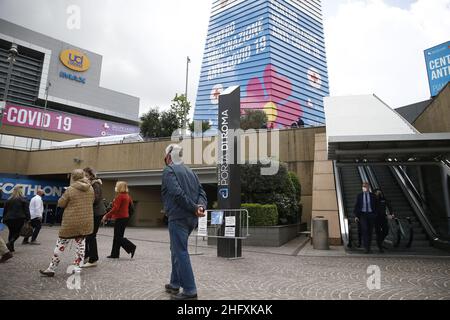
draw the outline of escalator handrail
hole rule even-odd
[[[364,166],[358,166],[357,168],[362,182],[369,182],[369,180],[367,174],[364,169]]]
[[[450,175],[450,160],[446,159],[441,161],[442,163],[446,168]]]
[[[402,239],[407,237],[401,224],[401,220],[395,217],[393,219],[396,223],[398,227],[396,237],[395,235],[396,240],[394,243],[394,247],[399,247]],[[369,182],[375,189],[382,190],[377,178],[372,169],[370,166],[366,166],[365,169],[367,173],[369,180]],[[393,214],[390,210],[388,206],[386,206],[387,215],[389,216],[393,216]],[[409,231],[412,232],[412,230]]]
[[[383,191],[378,181],[378,180],[373,172],[371,167],[367,167],[367,170],[369,174],[371,180],[370,183],[373,183],[376,190],[377,189]],[[390,210],[388,206],[386,207],[387,215],[391,216],[393,215]],[[386,196],[385,194],[384,196]],[[383,193],[384,195],[384,192]]]
[[[408,185],[412,190],[414,192],[416,199],[422,203],[422,205],[426,205],[426,200],[425,202],[422,196],[419,192],[414,184],[411,180],[405,169],[403,167],[399,166],[398,168],[399,168]]]
[[[400,183],[400,185],[404,188],[410,199],[413,203],[413,209],[414,207],[418,217],[425,229],[429,237],[435,241],[439,240],[438,236],[434,228],[424,212],[421,201],[417,199],[414,193],[408,186],[404,176],[403,176],[398,167],[395,166],[390,168],[393,170],[394,175]]]
[[[366,170],[369,181],[368,181],[372,187],[376,190],[377,189],[381,189],[377,179],[376,178],[373,172],[371,167],[369,166],[368,166],[364,168]]]
[[[343,193],[342,189],[341,180],[341,176],[340,178],[341,173],[337,166],[337,162],[333,160],[333,165],[335,174],[335,178],[336,190],[340,223],[341,235],[345,247],[351,246],[351,242],[349,228],[348,216],[346,215],[346,211],[344,207]]]

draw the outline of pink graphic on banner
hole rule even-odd
[[[241,107],[242,113],[249,109],[255,109],[265,111],[268,117],[268,128],[278,128],[289,127],[303,116],[303,110],[298,100],[293,97],[292,83],[290,79],[279,74],[276,69],[272,64],[268,64],[264,70],[262,78],[255,77],[249,80],[245,89],[246,95],[241,101]]]
[[[88,137],[96,137],[118,135],[131,134],[140,132],[139,127],[130,125],[100,120],[64,113],[49,111],[44,112],[42,109],[7,104],[4,114],[2,123],[6,125],[31,128],[34,129],[42,129],[49,131],[78,135]]]

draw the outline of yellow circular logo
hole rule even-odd
[[[86,55],[76,50],[69,49],[69,50],[62,51],[60,55],[60,59],[63,65],[70,69],[78,72],[82,72],[87,71],[90,67],[90,61]]]
[[[268,119],[268,122],[273,122],[277,119],[278,115],[277,107],[275,103],[271,102],[269,102],[264,106],[264,110],[267,115]]]

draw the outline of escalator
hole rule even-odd
[[[369,168],[374,173],[380,188],[383,192],[387,200],[390,204],[394,215],[401,222],[406,238],[409,237],[409,232],[413,232],[413,240],[411,246],[411,251],[426,251],[432,247],[425,230],[416,216],[413,209],[398,183],[394,177],[391,170],[388,166],[373,166]],[[407,222],[409,218],[410,222]]]
[[[345,210],[348,221],[349,228],[348,233],[348,247],[353,248],[357,247],[358,239],[358,232],[357,225],[355,222],[354,210],[355,200],[357,196],[361,191],[362,177],[361,179],[358,167],[343,167],[339,168],[340,179],[342,190],[344,210]]]
[[[444,252],[433,247],[429,236],[430,232],[423,226],[426,224],[423,219],[418,218],[417,210],[412,209],[413,203],[404,190],[400,185],[400,181],[395,176],[396,171],[388,166],[374,166],[370,167],[346,166],[342,166],[337,169],[339,182],[338,185],[342,201],[341,207],[346,217],[340,221],[345,221],[349,224],[347,230],[342,231],[344,241],[350,252],[361,252],[364,250],[358,247],[358,227],[355,221],[353,212],[356,198],[361,191],[361,186],[363,181],[368,181],[372,187],[381,189],[390,205],[395,219],[389,220],[390,232],[384,244],[388,248],[388,252],[392,252],[397,254],[435,254],[439,255]],[[376,248],[376,240],[375,233],[372,238],[372,248]],[[347,241],[344,240],[346,235]]]

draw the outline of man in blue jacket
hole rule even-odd
[[[166,148],[165,159],[164,159],[166,166],[163,173],[162,186],[162,198],[165,212],[168,214],[172,269],[170,283],[165,286],[166,292],[171,293],[173,300],[197,300],[197,290],[193,272],[188,251],[188,238],[197,225],[199,217],[205,216],[205,211],[207,207],[207,199],[206,194],[196,174],[189,168],[184,165],[182,161],[182,149],[179,145],[173,144]],[[180,292],[180,288],[183,288],[183,292]]]
[[[363,243],[364,248],[366,254],[371,253],[371,242],[376,220],[377,214],[377,207],[378,201],[375,195],[370,192],[370,187],[368,183],[364,183],[362,187],[362,192],[357,196],[357,200],[355,206],[354,213],[356,217],[356,222],[360,223]]]

